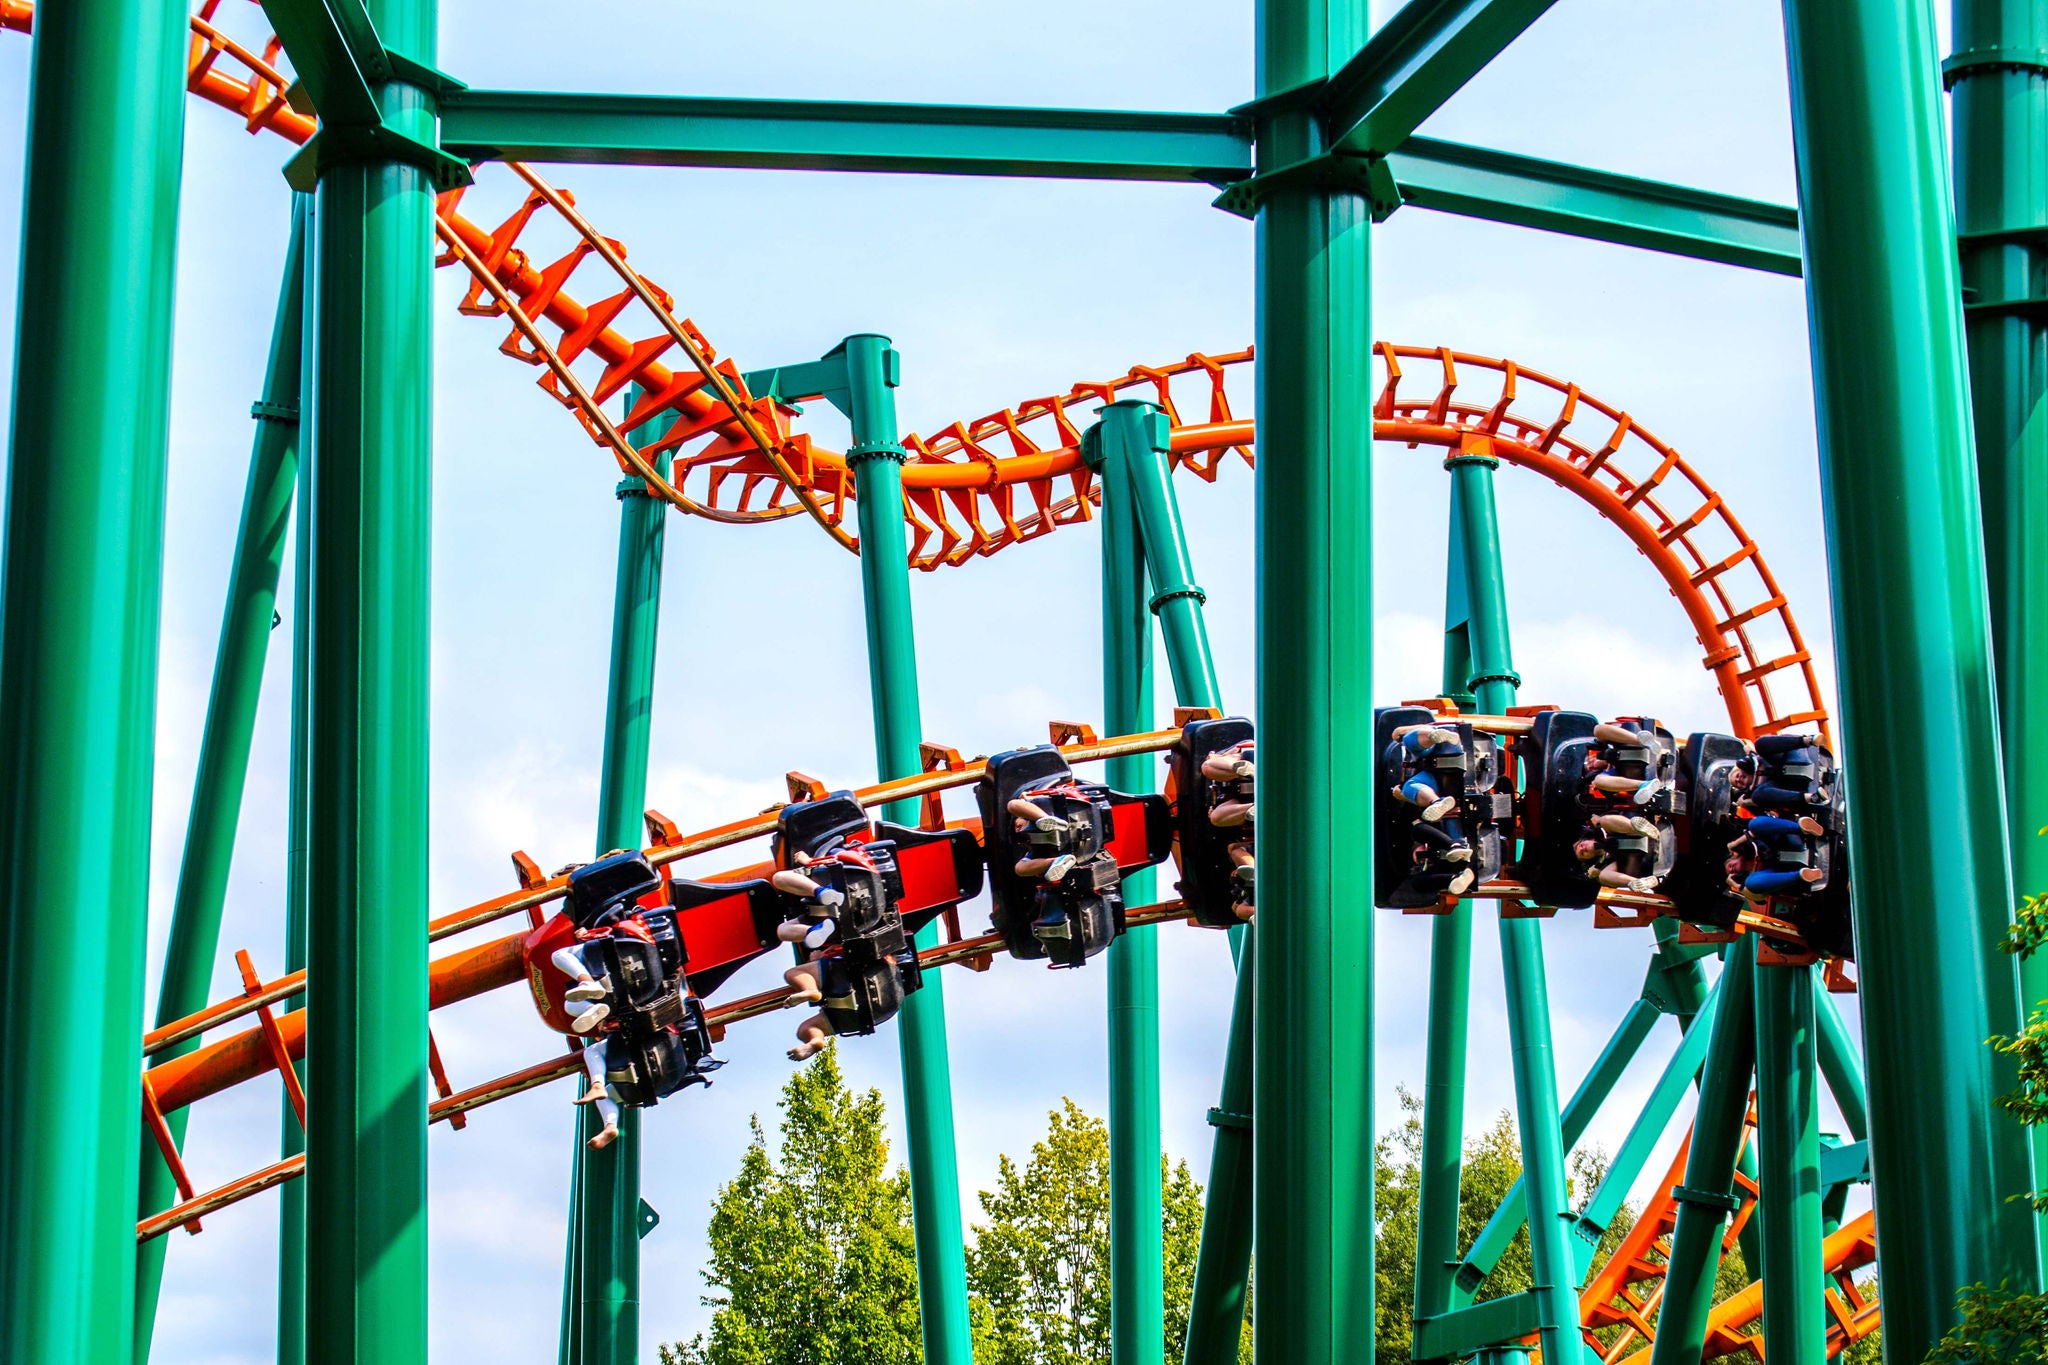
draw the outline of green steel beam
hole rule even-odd
[[[371,82],[389,77],[389,61],[376,28],[361,0],[260,0],[298,78],[324,125],[375,126],[383,120]]]
[[[1230,115],[822,101],[462,90],[448,93],[443,110],[443,144],[464,158],[543,162],[1017,176],[1226,183],[1251,173],[1249,121]]]
[[[1538,1333],[1545,1312],[1542,1296],[1534,1291],[1525,1291],[1446,1311],[1430,1318],[1417,1318],[1412,1356],[1417,1360],[1445,1360],[1462,1358],[1495,1345]]]
[[[1640,999],[1632,1004],[1604,1049],[1559,1116],[1561,1137],[1567,1151],[1576,1145],[1657,1022],[1660,1012],[1648,1002]],[[1518,1178],[1476,1237],[1456,1271],[1452,1299],[1453,1307],[1469,1305],[1527,1220],[1527,1208],[1522,1180]]]
[[[313,1364],[409,1365],[425,1357],[427,1333],[426,1143],[427,979],[426,935],[431,531],[433,186],[426,172],[407,163],[337,159],[321,168],[309,263],[304,460],[311,487],[312,590],[309,660],[313,700],[308,783],[308,1065],[306,1355]],[[435,39],[435,0],[377,0],[372,13],[382,32],[411,52],[432,55]],[[431,96],[418,86],[393,81],[377,90],[382,115],[406,137],[431,144],[435,125]]]
[[[1405,205],[1785,275],[1800,275],[1801,260],[1797,213],[1786,207],[1476,147],[1412,136],[1385,159]]]
[[[1151,590],[1149,609],[1159,620],[1175,697],[1179,705],[1197,707],[1220,706],[1220,691],[1202,613],[1207,594],[1196,584],[1179,507],[1171,484],[1170,427],[1164,413],[1153,404],[1137,404],[1148,413],[1125,412],[1125,403],[1104,408],[1105,422],[1115,413],[1127,436],[1117,446],[1127,478]]]
[[[608,1147],[593,1152],[586,1145],[602,1128],[601,1117],[585,1106],[577,1111],[572,1159],[572,1212],[565,1296],[571,1326],[563,1334],[562,1365],[630,1365],[638,1359],[640,1272],[640,1112],[629,1107],[621,1111],[618,1138]],[[639,846],[646,801],[667,505],[650,497],[641,479],[628,477],[616,489],[621,506],[596,854]],[[669,412],[632,435],[640,448],[664,437],[676,418]],[[653,457],[655,470],[666,479],[672,454],[666,450]],[[625,397],[628,410],[641,394],[634,385]]]
[[[1995,946],[2010,923],[2012,898],[2000,755],[1958,768],[1946,737],[2000,734],[1960,295],[1931,12],[1882,0],[1788,0],[1785,11],[1819,439],[1849,800],[1858,813],[1850,832],[1877,1221],[1886,1229],[1880,1276],[1888,1357],[1920,1361],[1957,1318],[1956,1292],[1973,1283],[2040,1286],[2035,1217],[2009,1199],[2033,1186],[2029,1136],[1995,1101],[2016,1086],[2015,1068],[1983,1040],[2017,1031],[2021,1016],[2017,969]]]
[[[2020,895],[2048,890],[2048,767],[2048,735],[2027,708],[2048,692],[2048,173],[2048,26],[2048,11],[2028,0],[1954,0],[1951,12],[1955,55],[1946,62],[1954,143],[1954,194],[1979,480],[2014,883]],[[2048,955],[2037,954],[2020,965],[2023,1012],[2048,1004]],[[2048,1125],[2030,1130],[2036,1181],[2048,1180]]]
[[[1260,863],[1254,1086],[1255,1245],[1258,1350],[1263,1359],[1318,1365],[1359,1359],[1375,1333],[1372,1156],[1374,909],[1361,867],[1370,866],[1372,737],[1370,208],[1356,193],[1298,177],[1272,186],[1256,216],[1257,422],[1265,452],[1255,474]],[[1367,29],[1364,0],[1260,0],[1257,9],[1257,94],[1265,98],[1318,80],[1355,53]],[[1279,100],[1264,104],[1258,127],[1258,169],[1269,173],[1326,152],[1314,112]]]
[[[1823,1365],[1828,1358],[1826,1298],[1830,1285],[1822,1263],[1823,1190],[1821,1185],[1814,972],[1806,967],[1759,966],[1755,978],[1759,1192],[1757,1216],[1762,1226],[1763,1342],[1766,1358],[1778,1365]]]
[[[1108,951],[1111,1349],[1111,1365],[1163,1365],[1165,1329],[1157,925],[1129,928]],[[1106,733],[1129,734],[1150,730],[1153,722],[1153,646],[1146,569],[1148,555],[1140,525],[1131,464],[1165,442],[1166,415],[1152,403],[1132,401],[1108,404],[1091,434],[1102,477],[1102,605]],[[1110,759],[1106,778],[1118,790],[1149,793],[1154,787],[1150,754]],[[1148,869],[1125,878],[1125,897],[1136,905],[1153,900],[1154,874]]]
[[[1852,1138],[1861,1143],[1868,1137],[1868,1103],[1862,1063],[1855,1044],[1830,996],[1823,991],[1816,994],[1816,1015],[1819,1032],[1817,1049],[1819,1066]]]
[[[1743,1146],[1755,1055],[1755,935],[1743,935],[1730,950],[1717,986],[1720,999],[1708,1046],[1682,1187],[1675,1191],[1678,1207],[1651,1365],[1699,1365],[1718,1271],[1724,1225],[1737,1205],[1732,1193],[1734,1172]]]
[[[309,756],[312,692],[310,667],[311,547],[307,531],[311,518],[311,480],[301,477],[296,483],[292,625],[292,669],[287,840],[285,970],[291,972],[305,969],[307,948],[307,864]],[[306,1217],[305,1180],[287,1181],[280,1189],[278,1328],[276,1365],[305,1365]],[[288,1096],[280,1096],[280,1159],[304,1153],[306,1135]],[[308,1083],[308,1067],[300,1063],[301,1086]],[[305,197],[310,232],[313,201]],[[295,1000],[303,1008],[303,995]]]
[[[894,389],[900,381],[900,359],[885,336],[863,334],[847,337],[821,364],[836,368],[836,382],[819,393],[849,416],[854,438],[847,454],[855,474],[874,727],[879,773],[885,780],[921,772],[921,722],[901,478],[906,452],[897,439]],[[942,973],[931,973],[901,1007],[899,1031],[924,1353],[927,1365],[973,1365]],[[915,822],[915,798],[894,803],[883,812],[893,821]],[[936,922],[917,936],[919,949],[937,943]]]
[[[19,289],[0,590],[0,872],[0,947],[20,969],[0,1003],[0,1287],[0,1357],[13,1365],[130,1361],[134,1331],[140,1043],[147,934],[147,901],[136,872],[148,868],[186,29],[183,7],[121,0],[77,0],[40,7],[31,47]]]
[[[1333,151],[1379,155],[1395,150],[1423,122],[1549,9],[1554,0],[1408,0],[1332,78],[1321,96]]]
[[[261,398],[252,410],[256,428],[223,615],[156,1010],[158,1027],[200,1010],[208,1001],[251,744],[296,483],[305,205],[297,196]],[[138,1361],[149,1356],[168,1238],[155,1238],[139,1246],[134,1347]],[[176,1185],[153,1143],[145,1143],[141,1152],[139,1216],[153,1215],[177,1201]],[[182,1107],[164,1116],[174,1140],[182,1146],[190,1112]],[[197,1048],[197,1038],[157,1054],[167,1060]]]

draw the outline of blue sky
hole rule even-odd
[[[1252,334],[1251,230],[1194,187],[562,167],[550,176],[744,368],[815,357],[855,330],[888,333],[905,359],[900,415],[918,433],[1128,367],[1243,346]],[[432,909],[440,913],[510,887],[514,848],[552,868],[592,850],[616,523],[608,461],[498,347],[499,327],[455,313],[461,281],[437,279]],[[1515,358],[1622,406],[1705,470],[1764,548],[1823,661],[1829,647],[1802,291],[1795,281],[1409,210],[1374,231],[1374,335]],[[441,65],[474,86],[1217,110],[1252,96],[1251,4],[1201,0],[977,6],[898,0],[590,4],[449,0],[441,24]],[[848,785],[873,778],[857,566],[804,522],[736,529],[678,517],[670,524],[649,801],[689,828],[762,809],[793,767]],[[281,142],[248,137],[229,113],[194,103],[187,118],[151,906],[152,976],[166,925],[288,213]],[[1765,1],[1581,0],[1556,9],[1424,128],[1429,134],[1784,202],[1794,192],[1778,7]],[[1523,698],[1604,712],[1654,711],[1682,729],[1716,725],[1722,714],[1683,617],[1625,540],[1575,501],[1510,470],[1499,485]],[[1039,740],[1047,719],[1099,716],[1095,538],[1084,527],[914,582],[926,735],[973,754]],[[570,1126],[566,1087],[505,1102],[431,1138],[434,1358],[541,1361],[554,1352]],[[1022,1153],[1063,1095],[1105,1111],[1104,973],[1007,965],[947,982],[964,1200],[992,1182],[998,1152]],[[733,1031],[719,1083],[648,1117],[645,1192],[665,1221],[645,1243],[644,1348],[698,1330],[703,1217],[788,1070],[784,1019]],[[225,1363],[270,1359],[276,1202],[266,1195],[174,1236],[157,1359]],[[1376,451],[1377,697],[1436,691],[1446,487],[1429,452]],[[1162,939],[1166,1145],[1203,1172],[1230,989],[1221,936],[1172,929]],[[268,974],[280,963],[288,663],[280,630],[268,674],[224,930],[221,995],[242,946]],[[1180,492],[1228,705],[1252,707],[1251,480],[1234,469],[1215,488],[1183,479]],[[1648,940],[1565,915],[1546,927],[1561,1087],[1569,1092],[1638,988]],[[1425,924],[1389,914],[1378,921],[1379,1120],[1421,1075]],[[557,1048],[521,998],[509,994],[436,1016],[435,1033],[458,1086],[513,1069]],[[274,1159],[278,1097],[260,1084],[199,1107],[187,1151],[205,1186]],[[29,44],[10,35],[0,50],[0,324],[12,335]],[[1481,924],[1474,970],[1470,1118],[1478,1125],[1512,1101],[1493,935]],[[1666,1027],[1590,1137],[1612,1150],[1676,1035]],[[889,1034],[841,1049],[853,1080],[898,1095],[897,1048]],[[1071,628],[1019,628],[1014,594],[1046,588],[1075,605]],[[480,222],[517,193],[497,168],[473,192]],[[801,629],[812,648],[796,669],[773,644]]]

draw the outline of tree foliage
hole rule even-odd
[[[709,1334],[659,1349],[662,1365],[909,1365],[922,1359],[908,1176],[902,1169],[888,1173],[881,1094],[853,1095],[845,1085],[833,1048],[794,1072],[782,1091],[780,1142],[773,1156],[757,1115],[739,1173],[717,1195],[709,1228],[710,1264],[703,1274],[712,1291],[703,1301],[715,1309]]]
[[[979,1194],[985,1221],[978,1223],[966,1258],[976,1333],[976,1359],[983,1365],[1090,1365],[1108,1359],[1110,1335],[1109,1146],[1106,1125],[1068,1099],[1049,1114],[1047,1131],[1021,1167],[1009,1156],[1000,1157],[996,1189]],[[1202,1188],[1185,1165],[1162,1162],[1166,1358],[1177,1361],[1183,1348],[1203,1211]]]

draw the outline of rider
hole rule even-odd
[[[589,1083],[588,1089],[575,1101],[578,1105],[596,1103],[603,1122],[602,1129],[588,1140],[587,1145],[591,1150],[602,1150],[618,1138],[620,1107],[607,1082],[606,1073],[609,1067],[610,1037],[601,1034],[598,1038],[585,1041],[582,1048],[582,1061]]]
[[[1455,759],[1449,766],[1464,767],[1465,757],[1461,739],[1455,731],[1425,722],[1396,728],[1384,756],[1408,775],[1392,792],[1399,799],[1421,808],[1418,827],[1441,824],[1443,834],[1448,835],[1447,852],[1438,855],[1457,862],[1471,856],[1461,822],[1454,815],[1458,804],[1456,796],[1442,794],[1434,769],[1440,761]],[[1463,859],[1457,856],[1457,850],[1463,850]]]
[[[1736,764],[1729,776],[1730,787],[1737,798],[1754,809],[1787,812],[1813,806],[1830,806],[1832,798],[1823,785],[1809,777],[1801,789],[1777,785],[1766,780],[1763,764],[1767,762],[1781,774],[1789,767],[1804,766],[1810,774],[1818,771],[1818,756],[1814,751],[1817,742],[1812,736],[1771,735],[1758,737],[1754,742],[1754,752]]]
[[[1766,866],[1767,855],[1786,852],[1804,857],[1806,850],[1805,836],[1821,837],[1826,829],[1812,816],[1802,816],[1795,820],[1772,816],[1755,816],[1748,821],[1744,833],[1731,841],[1724,866],[1731,889],[1757,899],[1803,892],[1825,876],[1822,868],[1810,864],[1796,867]]]
[[[1596,746],[1587,751],[1584,770],[1590,775],[1589,790],[1613,797],[1628,797],[1635,805],[1649,805],[1670,788],[1670,784],[1654,777],[1634,778],[1624,776],[1617,770],[1622,760],[1619,755],[1608,757]],[[1655,739],[1621,725],[1603,722],[1594,727],[1594,739],[1619,750],[1642,751],[1647,767],[1654,773],[1657,747]]]
[[[595,944],[587,941],[557,949],[551,956],[553,966],[576,981],[565,994],[565,1007],[571,1016],[574,1032],[587,1035],[608,1017],[611,1007],[603,1000],[607,984],[594,973],[590,955]],[[585,931],[578,930],[578,937],[583,939]]]
[[[844,953],[843,945],[833,942],[839,929],[832,913],[846,901],[840,889],[822,884],[802,871],[781,868],[770,877],[775,888],[805,901],[803,918],[780,923],[775,931],[779,941],[802,945],[803,961],[785,971],[784,978],[792,992],[786,1004],[819,1003],[824,999],[823,976],[830,960]],[[822,1010],[797,1027],[798,1046],[788,1050],[791,1060],[802,1061],[817,1053],[834,1031]],[[792,849],[792,859],[804,868],[824,862],[842,863],[873,870],[873,862],[852,843],[840,843],[817,857]]]
[[[1255,818],[1253,787],[1256,775],[1253,743],[1248,741],[1207,754],[1201,766],[1201,775],[1214,785],[1211,789],[1219,796],[1209,807],[1208,819],[1212,827],[1243,830],[1245,837],[1229,842],[1225,852],[1232,866],[1232,913],[1241,921],[1249,921],[1254,915],[1255,857],[1251,841],[1251,825]]]
[[[1573,843],[1573,852],[1586,875],[1603,885],[1643,894],[1655,892],[1661,878],[1655,875],[1640,876],[1623,868],[1622,861],[1645,862],[1654,870],[1661,831],[1653,822],[1642,817],[1600,813],[1592,817],[1581,837]],[[1604,836],[1643,837],[1649,840],[1647,855],[1641,855],[1635,851],[1618,849]]]
[[[1023,879],[1040,878],[1043,884],[1037,889],[1038,916],[1031,925],[1034,933],[1062,930],[1066,922],[1066,910],[1058,898],[1057,884],[1070,874],[1079,861],[1076,854],[1061,850],[1061,835],[1069,828],[1068,823],[1052,815],[1028,797],[1018,797],[1007,802],[1007,810],[1013,818],[1013,831],[1022,837],[1028,849],[1049,849],[1047,853],[1028,852],[1014,863],[1014,872]]]

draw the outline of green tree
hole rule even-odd
[[[922,1359],[908,1176],[901,1168],[890,1174],[881,1095],[873,1090],[857,1097],[846,1087],[832,1047],[792,1074],[782,1092],[780,1145],[773,1156],[757,1115],[739,1173],[718,1192],[709,1228],[710,1263],[703,1276],[713,1291],[702,1301],[715,1309],[709,1334],[659,1348],[662,1365],[907,1365]]]
[[[1035,1144],[1021,1168],[1008,1154],[1000,1157],[996,1189],[979,1193],[985,1221],[977,1224],[967,1258],[976,1334],[976,1359],[983,1365],[1091,1365],[1108,1359],[1110,1323],[1109,1237],[1109,1143],[1105,1124],[1068,1099],[1049,1114],[1046,1137]],[[1162,1162],[1163,1228],[1167,1359],[1177,1362],[1183,1349],[1203,1210],[1202,1188],[1185,1165]]]

